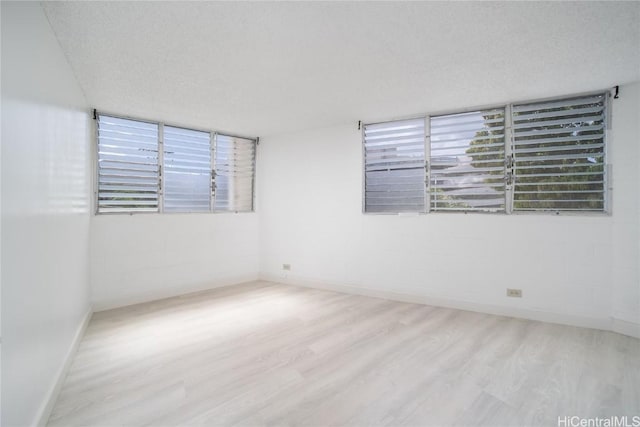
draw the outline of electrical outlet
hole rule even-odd
[[[522,290],[520,289],[513,289],[507,288],[507,296],[510,297],[514,297],[521,298],[522,296]]]
[[[289,264],[283,264],[282,267],[282,269],[286,271],[290,271],[291,269],[291,265]]]

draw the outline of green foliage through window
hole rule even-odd
[[[514,200],[514,210],[584,210],[603,211],[605,202],[605,114],[604,95],[593,96],[535,104],[516,105],[513,109],[514,153],[514,173],[515,177]]]
[[[423,126],[424,118],[365,125],[363,135],[365,154],[365,187],[364,212],[486,211],[491,212],[531,211],[606,211],[606,93],[568,98],[453,114],[426,117],[428,134]]]

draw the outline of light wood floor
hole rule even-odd
[[[261,282],[256,282],[94,314],[49,420],[49,425],[71,426],[78,425],[354,425],[528,425],[557,426],[557,416],[583,416],[640,415],[640,340],[613,333],[385,300]]]

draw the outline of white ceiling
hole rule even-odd
[[[603,3],[535,2],[512,3],[324,2],[46,2],[42,5],[91,105],[103,111],[243,134],[261,136],[366,120],[385,119],[509,101],[547,97],[601,89],[618,84],[640,80],[640,3],[607,2]]]

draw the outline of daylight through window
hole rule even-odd
[[[490,109],[363,125],[364,160],[364,213],[386,213],[456,211],[510,212],[519,211],[606,211],[606,116],[607,94],[601,93],[596,95],[565,98],[542,102],[513,104]]]
[[[253,211],[255,168],[256,140],[148,122],[98,114],[97,119],[97,213],[165,212],[169,213],[204,212],[242,212]]]

